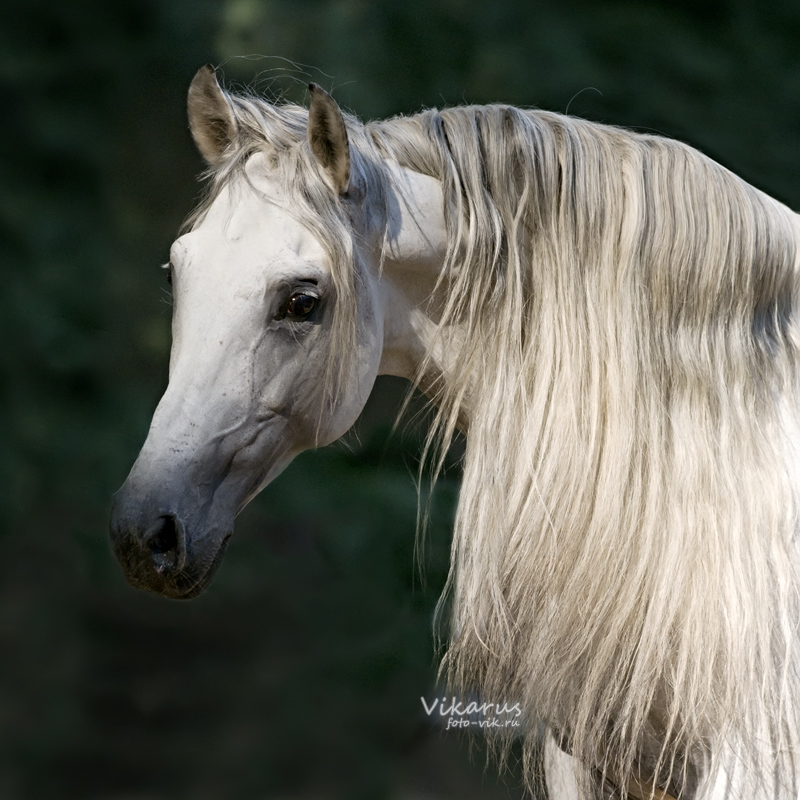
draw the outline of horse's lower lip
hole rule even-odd
[[[150,575],[143,578],[138,576],[128,575],[128,581],[133,587],[157,594],[168,599],[181,600],[193,599],[203,593],[209,586],[214,576],[218,564],[221,559],[221,554],[197,577],[192,579],[186,572],[178,574],[167,579],[162,576],[155,577]],[[190,581],[187,586],[187,577]]]

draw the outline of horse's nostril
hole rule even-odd
[[[162,515],[156,522],[145,534],[143,538],[143,543],[150,553],[157,572],[179,572],[185,565],[185,547],[182,538],[182,532],[179,521],[172,515]]]
[[[148,532],[147,544],[154,555],[163,555],[177,549],[178,541],[178,537],[177,528],[173,516],[161,516],[157,524]]]

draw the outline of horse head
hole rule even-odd
[[[229,97],[222,91],[210,67],[199,71],[189,90],[188,107],[192,136],[211,170],[223,171],[235,160],[239,167],[229,168],[193,226],[172,245],[169,265],[174,301],[169,383],[153,417],[147,439],[125,483],[114,497],[111,531],[114,550],[131,584],[173,598],[193,598],[207,586],[225,550],[237,513],[302,450],[334,441],[353,424],[365,403],[378,372],[383,342],[383,312],[377,297],[376,236],[369,223],[370,202],[362,176],[353,168],[344,117],[331,96],[312,84],[308,118],[292,120],[296,141],[277,141],[273,147],[246,152]],[[301,221],[297,208],[304,202],[323,206],[338,236],[323,242]],[[306,173],[300,199],[294,171]]]
[[[684,144],[540,111],[497,105],[436,110],[364,125],[344,115],[328,95],[312,86],[310,110],[224,93],[209,68],[199,71],[189,92],[189,127],[210,168],[211,192],[171,252],[174,306],[170,380],[140,455],[114,501],[111,529],[116,552],[131,584],[175,598],[190,598],[207,587],[232,531],[234,517],[298,452],[336,439],[356,420],[379,373],[409,377],[436,405],[429,442],[445,450],[456,428],[468,430],[448,585],[451,620],[445,670],[455,693],[475,691],[492,700],[522,697],[528,716],[525,751],[536,752],[541,718],[569,749],[583,795],[594,796],[609,778],[629,796],[704,798],[697,781],[733,787],[725,796],[797,798],[800,784],[800,600],[797,547],[800,510],[800,384],[798,380],[800,225],[797,215]]]

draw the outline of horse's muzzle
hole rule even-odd
[[[232,531],[233,519],[229,525],[206,524],[196,519],[188,519],[177,510],[179,503],[160,502],[138,496],[125,484],[115,496],[111,514],[110,531],[114,551],[130,585],[174,599],[187,599],[197,596],[208,586],[224,553],[226,545]]]

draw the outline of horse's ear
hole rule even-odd
[[[213,68],[208,64],[198,70],[190,85],[187,104],[190,129],[194,140],[201,154],[209,165],[217,163],[226,147],[234,138],[236,128],[234,118],[225,95],[218,82]]]
[[[317,160],[333,183],[336,190],[342,195],[348,192],[350,181],[350,154],[348,136],[344,120],[339,106],[329,94],[312,82],[309,87],[311,98],[309,112],[307,134],[310,147]]]

